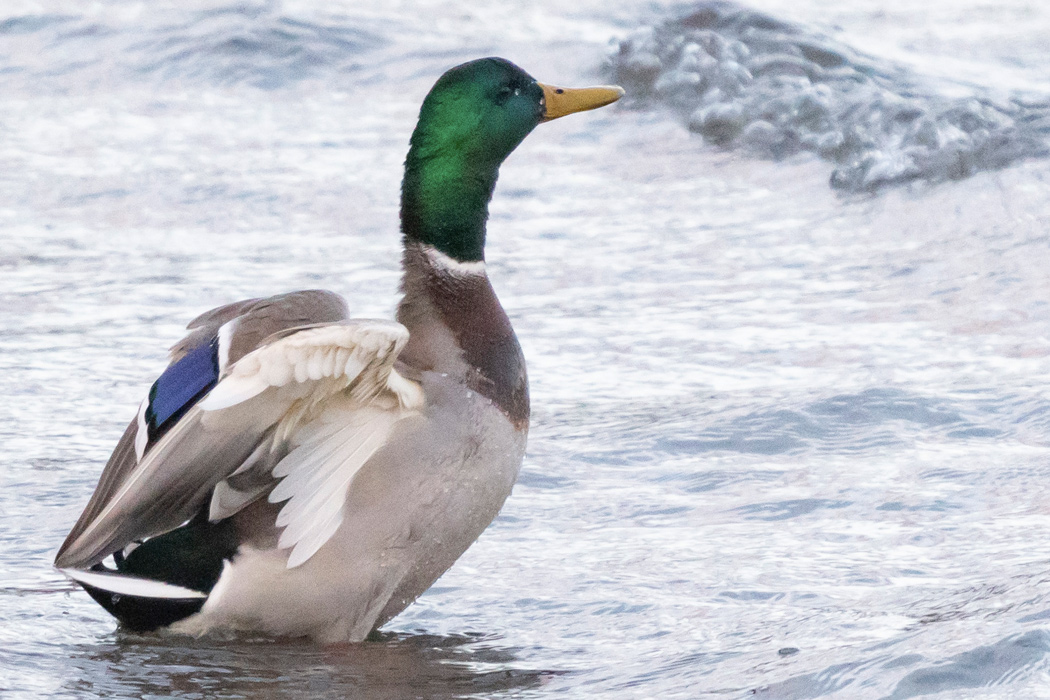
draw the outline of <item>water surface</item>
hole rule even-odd
[[[388,316],[396,303],[399,171],[419,103],[436,76],[459,60],[499,53],[554,84],[582,84],[614,73],[622,43],[665,32],[698,6],[536,2],[509,23],[505,6],[485,3],[100,2],[83,11],[65,3],[16,1],[0,10],[0,433],[5,448],[0,479],[0,692],[3,697],[519,697],[1010,698],[1047,696],[1050,643],[1050,511],[1049,281],[1050,166],[1042,149],[1050,11],[1022,2],[980,3],[758,2],[751,7],[782,26],[777,55],[816,41],[860,76],[856,109],[823,123],[824,133],[866,125],[883,135],[886,104],[902,101],[944,127],[951,105],[1006,106],[1028,145],[1005,160],[973,148],[966,172],[932,169],[836,189],[832,174],[855,163],[901,163],[903,130],[839,160],[812,148],[771,149],[690,130],[696,85],[635,91],[631,104],[541,126],[505,164],[490,217],[489,270],[528,357],[535,415],[523,474],[502,515],[455,567],[374,642],[337,650],[267,639],[193,640],[118,632],[107,614],[50,568],[52,556],[85,502],[109,453],[188,319],[222,302],[314,286],[338,290],[360,316]],[[791,126],[790,92],[727,93],[719,104],[759,110],[772,127]],[[736,25],[721,38],[748,46],[755,36]],[[821,88],[830,105],[841,105],[838,79]],[[971,145],[987,137],[979,124],[964,133]]]

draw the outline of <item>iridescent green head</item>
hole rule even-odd
[[[501,58],[486,58],[465,63],[444,73],[425,98],[407,157],[402,190],[401,219],[405,239],[431,245],[458,261],[483,261],[487,208],[502,162],[539,123],[570,113],[596,108],[615,101],[624,93],[620,88],[590,88],[575,90],[544,86],[515,65]]]

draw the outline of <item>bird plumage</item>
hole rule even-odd
[[[500,163],[529,131],[551,114],[547,88],[503,59],[481,59],[453,69],[442,77],[425,101],[407,161],[402,204],[404,295],[395,321],[350,319],[344,299],[330,292],[314,290],[236,302],[194,318],[111,456],[89,503],[58,552],[56,564],[129,628],[164,627],[195,634],[223,628],[309,636],[322,642],[357,641],[404,609],[456,560],[495,517],[512,488],[524,453],[530,412],[524,355],[484,270],[483,252],[487,207]],[[584,92],[565,114],[614,101],[622,91],[603,87]]]

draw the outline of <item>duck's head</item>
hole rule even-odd
[[[450,69],[438,80],[424,100],[407,159],[402,198],[402,227],[407,239],[429,244],[458,261],[482,261],[487,207],[502,162],[539,123],[580,111],[591,110],[617,101],[624,93],[619,87],[597,87],[578,89],[558,88],[538,83],[533,77],[506,59],[485,57]]]

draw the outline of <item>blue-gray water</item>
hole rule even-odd
[[[676,32],[697,5],[543,1],[515,10],[496,2],[95,2],[84,8],[57,0],[12,0],[0,8],[0,529],[0,697],[429,697],[1050,698],[1050,183],[1043,112],[1050,97],[1050,9],[1024,1],[909,3],[762,0],[751,6],[765,19],[703,28],[719,38]],[[399,169],[420,100],[448,66],[479,55],[504,54],[549,83],[580,84],[608,79],[634,51],[655,56],[632,67],[630,104],[540,126],[503,168],[490,226],[489,270],[529,358],[535,416],[523,475],[501,516],[460,562],[376,641],[341,650],[260,638],[228,642],[125,634],[88,597],[50,570],[51,557],[88,497],[110,450],[189,318],[219,303],[311,286],[339,290],[361,316],[389,316],[396,299]],[[726,139],[710,129],[712,103],[738,120]]]

